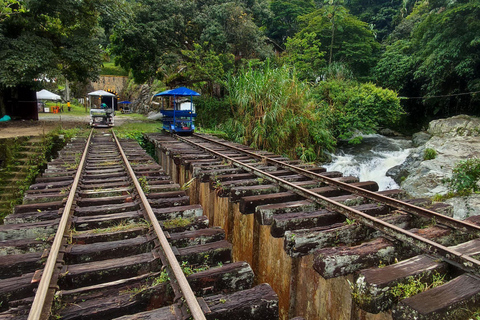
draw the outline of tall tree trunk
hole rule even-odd
[[[68,79],[66,79],[65,88],[65,99],[68,103],[70,100],[70,90],[69,83]]]

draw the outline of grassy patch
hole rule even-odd
[[[119,66],[115,66],[114,62],[105,62],[104,61],[103,66],[100,72],[100,75],[104,75],[121,76],[128,76],[128,72]]]
[[[199,127],[196,126],[195,132],[208,134],[219,137],[220,138],[226,139],[228,138],[227,134],[223,131],[216,129],[210,129]]]
[[[141,176],[143,177],[138,178],[138,181],[144,193],[149,193],[150,189],[150,187],[148,183],[147,178],[145,176]]]
[[[432,197],[432,201],[435,202],[443,202],[449,199],[456,197],[460,197],[469,196],[470,194],[470,192],[465,191],[459,192],[455,192],[449,191],[449,192],[443,195],[439,194],[437,194]]]
[[[163,225],[166,229],[178,228],[179,227],[184,227],[192,223],[194,219],[179,217],[178,218],[172,219],[164,222]]]
[[[137,120],[139,120],[148,122],[152,122],[154,120],[149,120],[145,115],[136,113],[132,113],[124,114],[116,110],[115,117],[132,119]],[[158,125],[161,126],[161,124]]]
[[[57,106],[61,108],[63,105],[63,112],[59,113],[61,114],[79,116],[85,116],[89,115],[89,109],[85,110],[84,106],[79,104],[71,103],[71,111],[68,111],[67,105],[66,103],[56,102],[47,102],[45,107],[49,107],[51,111],[53,107]],[[38,115],[40,116],[43,114],[41,113]]]
[[[208,264],[207,265],[208,255],[206,255],[206,259],[205,263],[199,266],[192,266],[187,263],[189,262],[183,261],[181,265],[181,266],[183,273],[187,276],[203,271],[207,270],[210,268]]]
[[[157,122],[152,122],[138,122],[124,123],[123,125],[113,128],[118,138],[134,139],[138,141],[139,139],[143,139],[143,133],[159,132],[161,127],[161,123]]]

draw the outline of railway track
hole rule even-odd
[[[280,296],[281,317],[286,318],[301,315],[314,319],[326,311],[308,311],[312,303],[303,300],[319,294],[320,289],[309,287],[308,280],[314,279],[328,287],[328,279],[344,277],[359,314],[363,312],[375,314],[389,311],[394,319],[466,319],[480,309],[478,302],[480,296],[480,262],[479,219],[473,217],[467,221],[458,221],[448,216],[448,206],[441,203],[433,204],[428,199],[404,199],[401,190],[377,192],[378,186],[371,182],[359,182],[351,177],[343,177],[335,172],[327,172],[322,168],[293,162],[280,156],[197,134],[191,137],[174,137],[149,136],[162,152],[161,161],[175,180],[181,183],[197,181],[190,196],[197,194],[211,223],[223,227],[234,243],[234,259],[243,258],[251,263],[258,280],[270,283]],[[394,296],[395,289],[407,286],[413,281],[422,282],[427,288],[439,277],[443,278],[440,285],[408,298]],[[273,264],[284,266],[290,284],[280,276],[271,274]],[[279,243],[276,239],[282,239],[284,252],[272,253]],[[238,224],[250,229],[239,236]],[[235,249],[237,245],[241,247],[250,246],[252,250]],[[309,264],[317,275],[307,269]],[[337,318],[350,318],[343,315]],[[228,204],[222,199],[229,199]]]
[[[111,132],[92,132],[88,139],[78,139],[68,145],[61,153],[59,158],[49,163],[48,168],[26,194],[23,205],[17,206],[14,213],[6,217],[4,225],[0,227],[0,319],[127,319],[150,318],[173,319],[278,319],[278,298],[268,284],[253,285],[253,271],[245,261],[232,262],[230,242],[225,241],[225,233],[222,229],[209,227],[200,205],[190,203],[189,197],[135,141],[119,140]]]

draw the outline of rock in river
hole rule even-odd
[[[401,184],[402,189],[414,197],[431,197],[438,194],[444,195],[449,191],[442,180],[451,177],[453,169],[458,162],[472,158],[480,158],[480,118],[462,115],[450,118],[437,120],[430,122],[427,133],[417,134],[416,144],[424,144],[417,147],[402,165],[392,168],[388,174]],[[462,219],[472,215],[480,215],[480,195],[473,194],[468,197],[457,197],[444,201],[454,206],[454,217]],[[436,158],[429,160],[424,160],[425,149],[432,149],[436,151]]]

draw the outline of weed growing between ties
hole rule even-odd
[[[413,296],[417,294],[442,285],[446,282],[445,276],[438,273],[434,273],[432,279],[431,283],[426,282],[421,278],[417,279],[413,277],[409,277],[407,283],[400,283],[390,289],[393,296],[400,300]]]
[[[122,220],[117,224],[113,226],[106,228],[100,228],[87,231],[84,231],[84,233],[109,233],[128,230],[138,228],[150,228],[151,224],[147,221],[146,220],[142,220],[137,222],[130,222],[126,220]]]
[[[169,229],[184,227],[194,222],[194,218],[190,218],[176,217],[178,218],[171,219],[164,222],[163,223],[164,228]]]
[[[141,294],[149,290],[161,285],[168,285],[171,279],[168,271],[165,266],[160,273],[160,274],[150,278],[143,284],[120,292],[131,295],[132,297],[136,295]],[[181,268],[185,276],[187,276],[210,269],[208,262],[210,257],[209,255],[205,255],[203,264],[197,265],[191,265],[186,261],[181,261]],[[219,268],[223,264],[219,263]]]
[[[145,194],[149,193],[150,189],[147,178],[144,176],[143,176],[139,178],[138,177],[138,181],[142,189]]]

